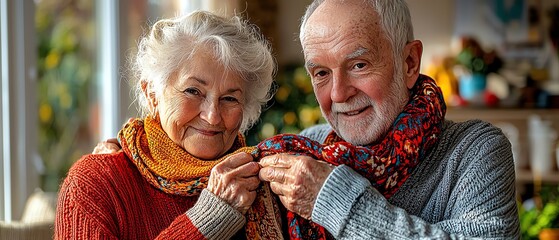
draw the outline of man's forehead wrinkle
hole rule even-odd
[[[326,42],[335,37],[335,33],[340,29],[324,26],[314,26],[316,27],[311,27],[306,30],[305,39],[306,40],[311,40],[311,42]]]

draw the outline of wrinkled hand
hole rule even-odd
[[[258,163],[254,162],[252,156],[246,153],[242,152],[230,156],[214,167],[211,171],[208,183],[207,189],[215,195],[226,202],[241,213],[245,214],[252,204],[256,197],[256,190],[261,182],[258,178],[258,174],[260,167]]]
[[[300,156],[285,154],[277,154],[262,158],[259,163],[263,167],[260,171],[259,176],[262,181],[269,181],[272,191],[278,195],[280,200],[287,209],[307,219],[311,218],[312,211],[318,194],[327,177],[335,167],[323,161],[319,161],[306,156]]]
[[[92,153],[95,154],[108,154],[117,152],[121,150],[121,147],[116,138],[111,138],[97,144],[94,149]]]

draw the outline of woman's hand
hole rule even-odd
[[[243,214],[249,209],[256,197],[256,190],[260,183],[258,176],[260,168],[259,164],[253,161],[252,156],[246,153],[238,153],[228,157],[212,169],[209,179],[207,189],[215,195]]]
[[[117,152],[121,150],[121,147],[116,138],[111,138],[97,144],[92,153],[95,154],[108,154]]]

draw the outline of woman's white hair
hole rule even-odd
[[[402,53],[404,48],[407,43],[414,40],[413,28],[410,14],[408,6],[404,0],[363,0],[363,4],[367,4],[377,12],[380,18],[382,29],[392,46],[392,52],[394,56],[400,56]],[[300,33],[299,37],[301,42],[304,38],[305,28],[308,19],[313,13],[325,0],[315,0],[308,6],[304,16],[301,18]],[[396,57],[393,59],[396,61]]]
[[[213,49],[215,57],[227,70],[237,73],[246,82],[244,91],[245,95],[245,103],[243,107],[243,116],[240,131],[245,133],[259,118],[262,107],[273,95],[272,87],[276,66],[269,43],[265,40],[256,27],[237,17],[226,18],[204,11],[196,11],[188,15],[171,19],[158,20],[152,27],[148,34],[140,39],[137,56],[132,63],[131,70],[136,74],[133,84],[135,91],[135,96],[139,104],[141,116],[144,117],[150,114],[149,102],[141,87],[148,85],[152,87],[157,97],[167,85],[171,76],[186,67],[188,69],[189,61],[197,49],[208,46]]]

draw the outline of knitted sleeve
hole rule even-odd
[[[197,202],[193,207],[189,209],[185,215],[187,220],[200,231],[199,232],[208,239],[229,239],[245,225],[245,217],[239,212],[206,189],[204,189],[201,194]],[[165,238],[160,239],[177,239],[174,237],[168,236]]]
[[[426,193],[407,197],[408,201],[424,202],[422,217],[410,214],[404,209],[392,204],[371,186],[369,182],[349,167],[342,165],[337,167],[327,179],[318,196],[312,214],[312,220],[323,226],[338,239],[465,239],[470,238],[519,239],[518,218],[515,199],[514,179],[514,167],[510,145],[504,135],[493,128],[471,136],[471,140],[459,151],[462,155],[451,154],[443,161],[450,161],[444,165],[456,165],[456,172],[447,172],[442,174],[450,177],[440,179],[440,188],[437,194]],[[427,216],[431,216],[431,220],[438,219],[433,221],[427,221]],[[449,183],[445,179],[455,179]],[[428,171],[420,173],[427,175]]]
[[[88,171],[84,171],[81,165],[83,158],[72,167],[59,192],[55,224],[55,232],[54,239],[118,239],[117,234],[117,225],[113,220],[112,214],[115,210],[110,207],[110,204],[104,196],[103,191],[98,182],[89,177]]]
[[[120,201],[129,207],[134,204],[117,196],[111,186],[112,177],[121,177],[120,186],[130,184],[125,182],[126,178],[132,176],[122,176],[123,172],[119,172],[118,167],[109,168],[101,163],[107,159],[96,159],[92,157],[87,157],[77,162],[70,170],[60,190],[55,225],[55,234],[54,239],[120,239],[123,235],[123,230],[130,239],[145,239],[157,235],[156,239],[177,239],[192,240],[215,239],[229,239],[244,225],[245,219],[243,215],[208,191],[204,190],[198,199],[197,203],[185,213],[178,216],[163,231],[154,233],[152,231],[158,228],[147,228],[143,225],[138,225],[129,229],[130,222],[137,222],[139,219],[127,220],[122,214],[122,206],[116,206],[115,202]],[[121,229],[123,221],[127,223],[127,229]],[[139,213],[139,218],[153,217]],[[149,222],[154,219],[144,219]]]
[[[172,222],[170,226],[161,232],[156,239],[161,240],[173,239],[196,240],[230,239],[236,232],[242,228],[245,222],[244,216],[239,212],[204,188],[196,204],[184,214],[180,215]]]
[[[67,179],[60,192],[58,206],[59,210],[57,214],[55,229],[55,239],[119,239],[118,223],[114,221],[116,216],[111,215],[116,211],[110,205],[99,193],[96,188],[89,188],[85,191],[84,186],[76,186],[79,182],[84,183],[88,182],[75,179]],[[189,219],[185,214],[176,218],[170,226],[159,234],[156,239],[175,239],[202,240],[206,238]],[[138,230],[138,235],[145,234],[144,230]]]

